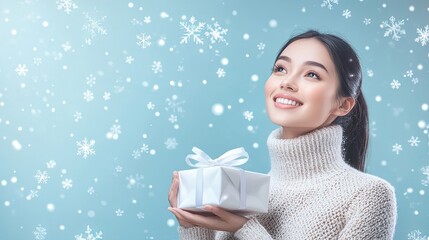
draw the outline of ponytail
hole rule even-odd
[[[368,111],[366,102],[362,93],[360,93],[356,100],[355,105],[349,114],[345,116],[341,117],[337,117],[333,124],[337,124],[342,126],[343,130],[343,156],[346,162],[351,166],[358,170],[365,172],[365,162],[367,150],[369,135],[369,130]]]

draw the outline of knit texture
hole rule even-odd
[[[282,128],[275,130],[269,135],[267,143],[271,159],[271,171],[269,207],[268,213],[251,216],[244,226],[234,233],[210,230],[198,227],[187,228],[179,227],[180,239],[199,239],[203,240],[222,239],[256,239],[260,240],[273,239],[392,239],[396,222],[396,201],[393,187],[383,179],[359,171],[349,166],[343,159],[341,150],[342,136],[342,127],[335,125],[316,130],[293,139],[281,139]]]

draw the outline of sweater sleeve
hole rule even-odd
[[[187,228],[180,226],[179,229],[179,235],[181,240],[190,240],[188,239],[197,240],[211,240],[215,239],[215,231],[206,228],[198,227],[193,227]]]
[[[346,214],[346,224],[343,230],[340,232],[339,239],[393,239],[393,236],[396,223],[396,200],[393,187],[388,183],[383,180],[373,181],[359,192],[352,201],[350,206]]]
[[[263,240],[271,240],[273,239],[267,231],[259,222],[255,216],[253,216],[237,231],[234,233],[234,237],[240,240],[254,239]]]

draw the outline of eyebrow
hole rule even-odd
[[[323,64],[313,61],[308,61],[304,62],[304,65],[315,66],[323,69],[328,73],[329,73],[327,69]],[[292,62],[291,58],[290,58],[286,56],[279,56],[277,60],[283,60],[291,63]]]

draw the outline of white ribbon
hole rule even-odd
[[[203,193],[203,168],[207,167],[220,166],[238,166],[243,164],[247,162],[249,157],[248,153],[242,147],[230,150],[226,152],[219,157],[215,159],[211,159],[206,153],[197,147],[193,147],[192,150],[195,154],[190,154],[186,156],[186,162],[189,166],[199,168],[197,169],[196,192],[196,207],[202,207]],[[240,185],[239,189],[240,193],[240,200],[239,209],[245,209],[246,205],[246,179],[244,170],[240,169]],[[196,163],[191,162],[196,160]]]
[[[248,154],[243,147],[230,150],[226,152],[219,157],[215,159],[210,158],[206,153],[197,147],[193,147],[191,151],[195,154],[190,154],[186,156],[186,163],[191,167],[201,168],[202,167],[225,166],[238,166],[243,164],[247,162],[249,158]],[[196,160],[196,163],[191,162]]]

